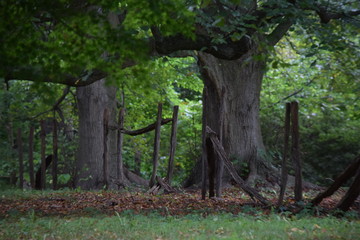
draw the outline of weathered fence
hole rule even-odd
[[[147,126],[143,128],[135,130],[126,130],[124,127],[125,109],[120,109],[119,113],[119,117],[117,126],[109,126],[109,122],[106,116],[108,111],[109,110],[105,109],[104,114],[104,152],[103,156],[104,179],[104,183],[107,188],[109,184],[109,172],[107,169],[109,165],[107,155],[107,147],[108,129],[113,128],[117,130],[117,159],[116,163],[117,167],[116,181],[121,185],[123,182],[124,174],[123,159],[122,155],[123,141],[123,134],[131,136],[135,136],[143,134],[154,130],[155,132],[152,161],[152,172],[151,177],[149,183],[149,187],[151,190],[154,186],[158,190],[161,186],[165,188],[165,185],[167,184],[171,184],[176,146],[177,118],[178,120],[178,106],[174,106],[173,110],[173,114],[172,118],[168,119],[162,119],[162,103],[158,103],[158,108],[156,120],[154,123]],[[168,167],[167,174],[165,179],[166,184],[165,184],[157,175],[158,162],[160,146],[160,134],[161,126],[172,121],[170,144]],[[136,155],[139,155],[138,151]]]
[[[288,171],[287,170],[287,157],[289,149],[289,139],[291,134],[291,157],[294,168],[295,176],[295,183],[294,190],[295,200],[298,202],[302,201],[302,181],[303,183],[302,174],[302,166],[300,157],[299,138],[300,140],[299,131],[299,119],[298,112],[299,110],[298,103],[294,101],[290,103],[286,103],[285,121],[284,132],[284,146],[282,160],[282,166],[281,177],[280,192],[277,204],[279,207],[282,203],[284,198],[287,182]]]

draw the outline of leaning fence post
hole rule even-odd
[[[149,186],[151,189],[155,183],[157,170],[158,164],[158,159],[160,147],[160,135],[162,116],[162,103],[159,103],[158,105],[158,109],[156,125],[155,132],[154,144],[153,161],[153,169],[150,181],[149,182]]]
[[[349,165],[339,176],[337,176],[333,183],[323,192],[317,195],[311,202],[313,205],[317,205],[325,198],[330,196],[342,186],[343,184],[354,176],[360,168],[360,155],[355,158],[354,162]]]
[[[341,200],[336,207],[337,208],[343,211],[348,211],[351,206],[355,201],[358,197],[360,193],[360,168],[358,168],[356,174],[355,178],[353,182],[343,198]]]

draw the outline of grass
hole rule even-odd
[[[91,217],[37,217],[34,212],[29,212],[27,216],[7,218],[0,221],[0,239],[357,239],[360,234],[360,222],[332,217],[319,218],[311,217],[291,218],[275,214],[255,216],[244,214],[235,215],[229,214],[211,215],[204,217],[200,214],[192,214],[180,217],[174,216],[163,217],[155,213],[146,215],[134,214],[130,211],[109,217],[101,214]]]

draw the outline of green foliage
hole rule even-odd
[[[180,183],[186,176],[189,171],[200,155],[201,137],[201,94],[203,85],[201,80],[199,79],[197,69],[193,58],[178,59],[160,58],[152,63],[145,65],[132,67],[124,71],[129,74],[124,74],[125,78],[119,84],[123,86],[123,95],[126,111],[125,124],[125,128],[135,130],[146,126],[155,122],[156,118],[158,102],[163,102],[163,118],[172,118],[173,105],[179,105],[178,129],[177,134],[177,146],[175,158],[175,182]],[[135,167],[134,156],[137,151],[141,152],[141,172],[146,176],[151,174],[154,132],[138,136],[125,136],[124,149],[123,153],[125,164],[132,169]],[[166,175],[170,144],[171,123],[162,126],[161,135],[160,163],[159,170],[161,177]],[[137,73],[138,69],[145,69],[145,73],[150,72],[150,75],[143,74],[141,79]],[[151,80],[143,81],[145,77]],[[146,87],[146,83],[151,84]]]
[[[59,153],[58,168],[60,174],[65,173],[73,175],[76,146],[76,136],[69,138],[72,128],[76,127],[77,123],[77,117],[73,115],[74,108],[75,104],[72,97],[69,94],[59,106],[66,118],[63,120],[55,111],[50,111],[54,104],[64,91],[55,84],[46,83],[40,84],[31,82],[13,81],[8,84],[9,89],[6,89],[4,82],[0,91],[1,106],[0,110],[0,121],[1,125],[6,127],[0,129],[0,138],[2,142],[0,146],[0,176],[9,176],[13,173],[18,174],[18,148],[16,140],[16,134],[18,129],[22,129],[23,155],[24,166],[25,172],[24,176],[27,182],[30,182],[29,171],[29,163],[28,159],[29,153],[29,136],[30,126],[35,127],[34,138],[34,150],[33,154],[34,160],[34,171],[36,172],[40,165],[40,120],[45,120],[46,140],[47,146],[46,151],[46,155],[52,154],[52,120],[54,117],[60,122],[58,138],[59,144],[58,155]],[[65,185],[65,182],[60,183]]]
[[[334,179],[354,158],[359,153],[358,144],[360,140],[358,133],[360,129],[359,120],[359,104],[358,97],[360,93],[359,71],[360,63],[360,52],[355,42],[359,42],[352,35],[342,32],[344,40],[337,45],[347,44],[346,49],[338,50],[334,49],[337,38],[328,39],[328,48],[313,47],[320,39],[316,36],[312,36],[312,41],[308,41],[308,35],[298,35],[302,31],[301,27],[291,32],[290,37],[281,42],[275,49],[276,53],[271,59],[272,62],[264,80],[262,95],[262,107],[261,111],[264,139],[269,150],[273,153],[279,165],[283,150],[283,129],[285,114],[284,103],[295,100],[300,103],[301,148],[305,174],[308,180],[324,184],[329,184],[329,179]]]
[[[63,82],[68,75],[79,76],[79,81],[87,80],[88,75],[95,69],[100,69],[109,74],[111,78],[115,78],[121,69],[124,61],[131,61],[139,63],[149,60],[149,48],[148,39],[150,34],[149,26],[159,26],[165,35],[169,34],[180,33],[190,36],[193,28],[193,13],[189,11],[183,1],[147,1],[131,0],[118,2],[114,1],[103,1],[97,2],[91,7],[81,2],[77,4],[71,1],[26,1],[16,2],[7,0],[0,3],[0,15],[2,19],[0,26],[0,33],[2,37],[0,52],[0,76],[11,78],[12,74],[17,73],[17,79],[31,79],[35,81],[42,81]],[[123,14],[126,18],[120,26],[109,22],[108,18],[111,13]]]

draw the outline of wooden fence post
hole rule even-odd
[[[41,141],[41,166],[40,189],[45,189],[46,185],[46,160],[45,155],[46,145],[46,141],[45,136],[46,138],[45,128],[45,124],[44,120],[42,120],[40,121],[41,129],[40,135]]]
[[[294,101],[294,102],[291,103],[291,118],[292,122],[291,126],[292,134],[292,144],[291,153],[295,171],[295,187],[294,189],[295,199],[297,202],[302,201],[302,169],[300,156],[299,141],[299,129],[298,108],[298,103]]]
[[[117,179],[122,185],[124,180],[123,161],[122,156],[123,138],[123,133],[121,132],[124,126],[124,121],[125,109],[123,108],[121,108],[119,112],[118,126],[119,128],[117,134],[117,150],[118,148],[117,157]]]
[[[150,188],[154,186],[156,178],[157,169],[158,165],[158,159],[160,147],[160,134],[162,118],[162,103],[159,103],[158,105],[158,109],[156,125],[155,132],[154,144],[153,161],[153,169],[150,181],[149,182],[149,186]]]
[[[53,190],[56,190],[57,188],[57,174],[58,156],[58,141],[57,126],[57,122],[55,118],[53,120],[53,157],[52,168],[53,186]]]
[[[35,187],[34,170],[33,158],[34,142],[33,143],[34,137],[34,126],[30,126],[29,139],[29,170],[30,180],[31,188],[34,189]]]
[[[103,149],[103,178],[105,189],[108,189],[109,183],[108,162],[108,145],[107,145],[109,126],[108,128],[109,120],[109,110],[107,109],[105,109],[103,115]]]
[[[170,148],[170,153],[168,165],[167,180],[169,185],[171,185],[171,183],[173,175],[173,167],[175,154],[176,146],[176,140],[177,128],[178,114],[179,106],[174,106],[173,110],[172,125],[171,131]]]
[[[287,179],[288,172],[287,171],[287,159],[290,130],[290,113],[291,107],[290,103],[286,103],[285,121],[284,132],[284,142],[283,155],[282,162],[281,181],[280,192],[278,201],[277,205],[279,206],[282,204],[285,192],[286,191]]]
[[[207,89],[208,88],[204,87],[203,92],[203,96],[202,101],[204,105],[203,107],[202,114],[202,153],[201,157],[202,165],[202,183],[201,190],[202,200],[206,200],[207,187],[207,183],[208,163],[207,157],[206,142],[206,126],[207,124],[205,115],[207,104],[206,106],[207,98]]]
[[[23,150],[22,133],[21,128],[19,128],[17,134],[17,141],[19,157],[19,185],[20,189],[23,189],[24,175],[23,155]]]

